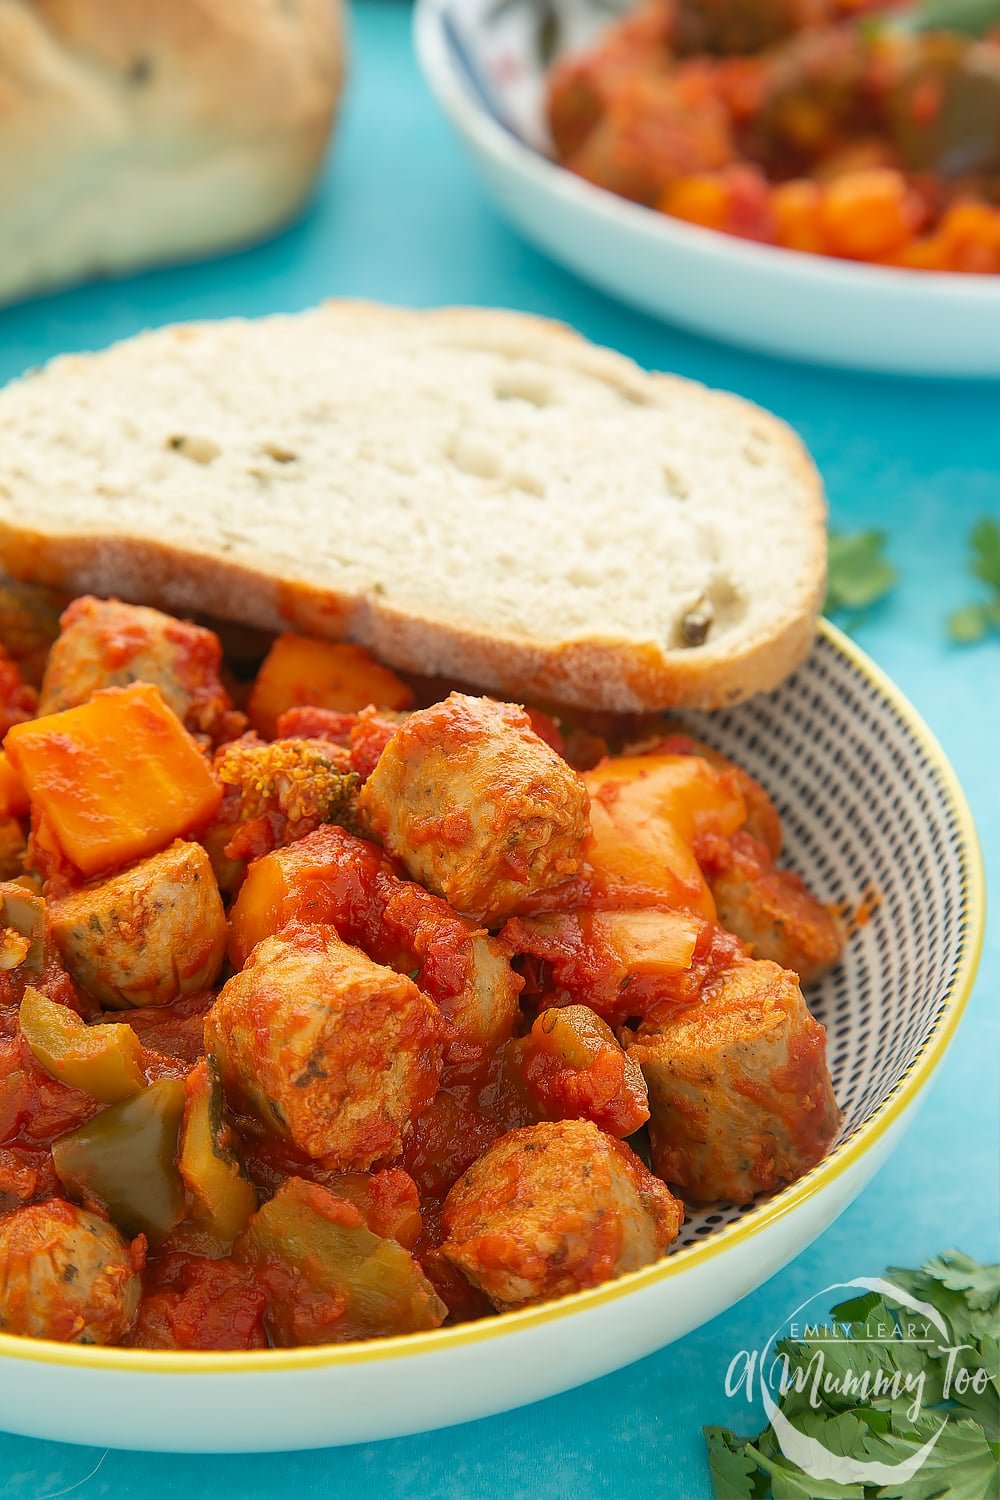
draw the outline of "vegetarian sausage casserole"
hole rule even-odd
[[[547,114],[557,159],[593,184],[683,221],[785,249],[922,271],[1000,275],[1000,11],[995,4],[922,4],[900,0],[643,0],[585,51],[561,56],[548,75]]]
[[[63,613],[41,589],[0,588],[0,877],[0,1330],[39,1338],[152,1348],[240,1349],[335,1342],[422,1330],[571,1293],[658,1260],[678,1234],[686,1203],[744,1202],[789,1183],[823,1156],[840,1128],[821,1028],[799,987],[839,958],[839,925],[795,875],[780,867],[781,821],[766,791],[742,769],[661,721],[549,713],[396,676],[355,645],[233,631],[225,663],[218,633],[116,599],[76,598]]]

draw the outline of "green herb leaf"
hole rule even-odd
[[[995,1500],[998,1474],[997,1457],[981,1428],[971,1420],[949,1420],[930,1453],[913,1476],[897,1484],[890,1483],[877,1490],[878,1500],[958,1500]],[[872,1458],[891,1464],[902,1464],[930,1439],[941,1424],[941,1414],[931,1414],[919,1420],[910,1433],[893,1435],[891,1439],[873,1439],[869,1450]]]
[[[986,1436],[991,1443],[1000,1443],[1000,1345],[996,1338],[987,1336],[979,1343],[973,1343],[970,1353],[962,1360],[956,1360],[956,1368],[963,1362],[973,1376],[979,1368],[985,1370],[989,1381],[983,1391],[976,1391],[971,1382],[962,1390],[957,1389],[957,1382],[951,1393],[960,1407],[982,1427]]]
[[[831,1308],[830,1315],[839,1323],[850,1323],[866,1320],[869,1314],[878,1308],[882,1300],[877,1292],[867,1292],[860,1296],[849,1299]]]
[[[935,30],[959,31],[974,36],[982,35],[1000,22],[1000,0],[923,0],[904,14],[898,20],[899,27],[908,31],[919,32]]]
[[[987,634],[1000,629],[1000,523],[985,516],[974,525],[969,537],[971,553],[970,570],[974,577],[985,583],[992,593],[987,599],[973,602],[954,612],[948,619],[949,634],[955,643],[965,645],[980,642]]]
[[[756,1458],[747,1454],[746,1440],[741,1439],[725,1427],[705,1427],[703,1432],[708,1448],[710,1475],[716,1500],[756,1500],[766,1494],[767,1486],[766,1480],[759,1470]]]
[[[886,1275],[898,1287],[923,1301],[930,1302],[944,1318],[950,1328],[952,1343],[978,1339],[986,1329],[983,1315],[971,1309],[962,1293],[949,1290],[925,1272],[890,1268]]]
[[[923,1270],[950,1290],[963,1292],[970,1308],[977,1310],[987,1310],[1000,1306],[1000,1263],[983,1265],[957,1250],[947,1250],[925,1262]],[[998,546],[1000,546],[1000,530],[998,530]]]
[[[751,1445],[747,1445],[746,1452],[754,1457],[770,1476],[773,1500],[864,1500],[865,1491],[862,1485],[841,1485],[834,1481],[813,1479],[788,1460],[769,1457],[760,1452]]]
[[[786,1360],[790,1374],[821,1372],[825,1380],[821,1391],[815,1380],[800,1382],[812,1410],[822,1408],[829,1414],[871,1404],[884,1409],[905,1408],[912,1403],[912,1392],[919,1381],[923,1388],[925,1404],[940,1401],[943,1391],[942,1372],[929,1362],[929,1354],[939,1352],[936,1344],[932,1351],[900,1337],[895,1314],[882,1297],[872,1296],[843,1304],[832,1311],[839,1322],[833,1326],[818,1328],[812,1337],[797,1342],[780,1341],[775,1352]],[[843,1327],[846,1314],[861,1309],[864,1315]],[[790,1420],[798,1420],[792,1410],[785,1410]]]
[[[966,605],[954,612],[948,618],[948,629],[950,637],[956,644],[963,645],[974,644],[982,640],[989,633],[990,623],[986,607],[981,604]]]
[[[970,544],[973,552],[972,573],[995,590],[1000,591],[1000,523],[988,517],[984,517],[974,526],[970,535]]]
[[[786,1362],[780,1405],[785,1419],[832,1454],[899,1468],[934,1438],[930,1451],[911,1478],[874,1487],[812,1479],[785,1456],[770,1425],[753,1440],[739,1438],[725,1428],[704,1428],[716,1500],[944,1500],[996,1500],[1000,1492],[1000,1265],[983,1265],[958,1250],[945,1250],[917,1270],[890,1268],[886,1276],[898,1290],[927,1303],[946,1321],[950,1334],[942,1336],[930,1322],[925,1333],[914,1311],[888,1293],[854,1296],[832,1309],[830,1326],[810,1326],[808,1339],[779,1341],[775,1353]]]
[[[848,534],[831,532],[829,538],[828,586],[824,608],[827,613],[845,610],[863,610],[880,600],[893,588],[897,580],[897,571],[883,555],[886,539],[885,534],[876,530],[867,530]]]

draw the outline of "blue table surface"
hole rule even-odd
[[[1000,385],[896,380],[828,372],[741,353],[669,329],[616,305],[544,260],[499,218],[424,86],[411,53],[409,6],[389,0],[361,0],[353,15],[352,77],[335,147],[310,212],[296,227],[262,248],[209,264],[100,285],[0,312],[0,382],[64,350],[97,347],[164,321],[299,309],[333,294],[420,305],[455,303],[506,305],[560,318],[642,362],[735,390],[773,409],[800,431],[823,471],[836,527],[884,527],[901,577],[896,592],[856,628],[856,636],[919,707],[952,759],[973,806],[993,883],[1000,885],[1000,639],[967,650],[948,645],[944,617],[969,594],[966,537],[978,516],[1000,516]],[[828,1284],[919,1260],[953,1244],[984,1260],[996,1258],[998,1234],[998,1022],[1000,935],[994,921],[968,1013],[909,1134],[888,1166],[819,1241],[766,1285],[683,1341],[600,1381],[532,1407],[426,1436],[321,1452],[240,1457],[162,1456],[76,1448],[0,1435],[0,1489],[7,1500],[194,1497],[379,1496],[381,1500],[564,1500],[639,1494],[695,1500],[711,1495],[701,1425],[749,1421],[723,1393],[723,1373],[736,1350],[756,1347],[783,1315]]]

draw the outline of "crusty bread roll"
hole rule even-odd
[[[314,179],[328,136],[342,77],[341,0],[0,0],[0,302],[74,280],[236,246],[280,225],[301,204]]]
[[[458,677],[514,698],[547,698],[616,710],[721,705],[774,685],[807,653],[825,586],[825,506],[819,478],[798,438],[783,423],[741,399],[674,377],[651,374],[557,325],[517,314],[471,310],[416,312],[339,302],[302,315],[163,328],[94,355],[64,357],[0,393],[0,562],[19,577],[277,628],[355,638],[396,667]]]

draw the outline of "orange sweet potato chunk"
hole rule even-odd
[[[83,705],[14,726],[6,737],[5,748],[15,772],[22,778],[34,808],[41,813],[67,858],[88,878],[163,849],[170,842],[209,821],[223,793],[199,747],[154,686],[138,682],[126,688],[101,690]]]
[[[15,770],[6,754],[0,750],[0,817],[5,818],[25,816],[29,809],[28,795],[22,780]]]
[[[698,834],[712,831],[728,837],[746,821],[746,807],[740,793],[726,783],[715,768],[699,756],[651,754],[610,758],[582,775],[591,799],[591,834],[585,847],[585,858],[598,880],[629,891],[661,894],[667,904],[715,920],[714,902],[693,850]]]
[[[292,707],[307,705],[354,713],[370,705],[380,708],[405,709],[412,703],[412,691],[391,671],[373,659],[362,646],[345,642],[332,642],[285,633],[277,638],[258,672],[247,706],[252,727],[267,738],[275,736],[278,717]]]
[[[293,920],[308,924],[335,923],[339,904],[349,899],[349,889],[339,875],[338,851],[344,836],[339,829],[322,829],[253,861],[230,913],[229,957],[235,968],[242,968],[254,947],[264,939],[276,933]],[[351,839],[363,857],[354,865],[356,879],[367,882],[383,861],[378,849]]]

